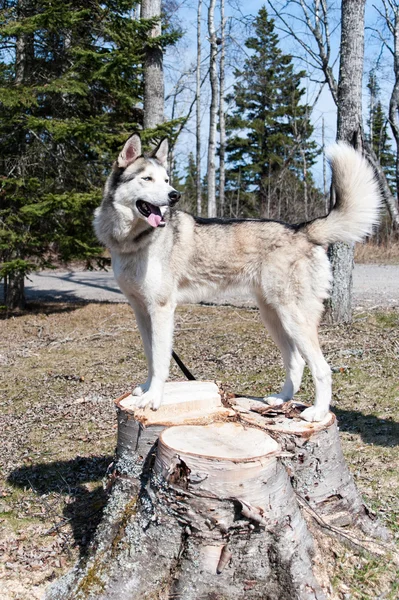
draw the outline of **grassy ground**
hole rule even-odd
[[[2,330],[0,395],[2,440],[0,492],[0,599],[39,599],[46,585],[64,572],[85,549],[100,518],[105,499],[101,480],[112,458],[116,432],[115,413],[112,401],[145,377],[145,361],[137,329],[129,307],[124,304],[49,304],[30,308],[28,312],[0,321]],[[399,312],[388,311],[383,313],[357,314],[351,327],[321,326],[321,338],[324,352],[334,372],[334,405],[339,418],[344,450],[357,484],[371,506],[399,540],[399,387],[398,374],[399,352]],[[255,310],[226,307],[186,306],[178,310],[175,349],[198,378],[222,380],[230,390],[259,395],[275,389],[282,380],[282,366],[277,350],[266,335]],[[398,600],[399,594],[398,567],[389,562],[340,548],[332,567],[334,587],[339,598]],[[297,398],[308,401],[314,396],[308,372]],[[171,378],[182,379],[181,374],[173,367]]]

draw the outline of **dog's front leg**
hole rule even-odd
[[[144,383],[140,384],[133,390],[132,395],[137,396],[142,396],[149,389],[152,377],[152,352],[151,329],[151,318],[147,308],[133,297],[128,297],[129,302],[133,309],[135,314],[137,324],[142,338],[148,369],[148,374],[147,379]]]
[[[146,356],[149,360],[149,373],[151,377],[149,381],[148,389],[140,396],[137,399],[136,405],[141,408],[148,406],[154,410],[158,409],[162,401],[165,382],[168,377],[173,341],[174,318],[175,304],[170,303],[162,304],[158,303],[151,306],[148,311],[150,319],[150,356]]]

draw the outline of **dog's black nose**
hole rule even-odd
[[[181,197],[181,195],[178,191],[174,190],[173,190],[168,194],[170,201],[170,205],[172,206],[178,202]]]

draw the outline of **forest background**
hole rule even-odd
[[[76,259],[85,260],[88,267],[103,266],[108,262],[91,229],[92,209],[100,202],[103,182],[124,140],[135,130],[140,130],[148,148],[166,135],[171,139],[170,168],[174,186],[183,192],[182,208],[204,216],[259,217],[298,222],[326,214],[330,205],[325,147],[335,136],[339,52],[342,41],[340,2],[292,0],[288,2],[246,3],[210,0],[210,4],[166,1],[157,8],[155,0],[139,3],[126,0],[89,1],[7,0],[1,1],[0,62],[0,276],[4,281],[5,303],[8,308],[24,305],[24,279],[31,271]],[[385,0],[366,6],[363,121],[364,140],[383,174],[388,210],[376,238],[378,243],[390,243],[398,220],[397,199],[399,164],[398,90],[399,62],[394,40],[399,21],[397,2]],[[145,89],[153,76],[147,68],[149,55],[161,65],[162,75],[145,107]],[[150,119],[157,103],[158,117]]]

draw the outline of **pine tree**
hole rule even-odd
[[[0,142],[2,150],[0,164],[0,277],[5,281],[5,303],[9,308],[24,304],[23,280],[26,273],[50,265],[55,257],[64,262],[78,257],[89,261],[101,257],[102,251],[94,237],[91,225],[93,209],[99,203],[104,178],[120,146],[132,131],[141,127],[143,116],[140,106],[143,93],[142,72],[143,50],[154,22],[132,19],[132,11],[138,5],[136,0],[111,0],[89,3],[72,0],[12,0],[4,3],[0,15]],[[168,32],[156,42],[164,46],[175,41],[176,34]],[[160,126],[160,136],[170,131],[170,123]]]
[[[254,35],[248,38],[245,45],[252,55],[244,61],[243,70],[236,69],[234,91],[229,100],[235,102],[232,114],[225,119],[228,133],[227,149],[230,173],[227,180],[227,195],[235,192],[232,172],[236,182],[238,171],[243,192],[256,194],[257,215],[287,217],[287,211],[285,207],[287,194],[292,196],[292,190],[286,187],[294,182],[298,188],[298,201],[303,193],[303,171],[307,171],[307,185],[312,186],[310,169],[316,157],[315,144],[309,140],[313,130],[310,120],[310,109],[302,100],[304,92],[300,80],[306,75],[303,71],[295,72],[291,56],[284,54],[280,48],[273,20],[269,18],[264,6],[254,21]],[[306,169],[304,169],[304,156],[306,160]]]

